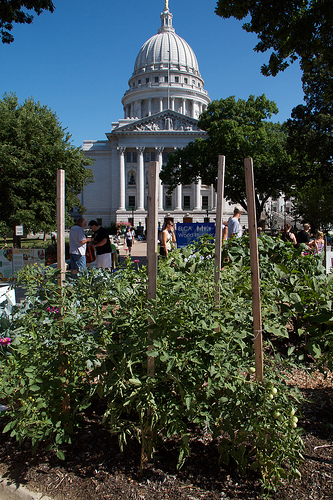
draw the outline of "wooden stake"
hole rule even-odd
[[[60,271],[59,286],[62,287],[65,276],[66,269],[65,256],[65,171],[60,168],[57,172],[57,266]]]
[[[63,286],[65,279],[66,266],[65,261],[65,171],[60,168],[57,172],[57,267],[60,271],[58,282],[60,289],[61,302],[62,302],[63,290]],[[70,400],[69,395],[65,393],[62,403],[62,414],[68,414],[70,410]],[[61,377],[65,377],[67,367],[63,364],[60,368]],[[59,319],[59,326],[62,330],[62,316]],[[60,346],[60,355],[65,354]],[[62,304],[59,304],[62,315],[63,313],[62,308]],[[63,386],[66,392],[66,382]]]
[[[158,237],[157,233],[158,223],[158,202],[157,193],[159,165],[158,162],[150,162],[148,168],[148,205],[147,210],[148,214],[147,229],[147,261],[148,283],[147,299],[156,299],[157,281],[157,247],[158,249],[157,241]],[[153,357],[148,356],[147,374],[154,377],[154,371],[155,369]],[[150,332],[148,328],[148,344],[150,344]],[[149,324],[153,321],[149,316]]]
[[[214,274],[215,290],[214,297],[216,306],[219,307],[220,305],[220,291],[219,286],[221,266],[222,238],[223,209],[224,188],[225,166],[225,156],[219,154],[218,161],[218,169],[217,192],[217,204],[216,211],[215,234],[215,269]]]
[[[255,198],[254,184],[253,167],[253,162],[252,158],[246,158],[244,161],[246,186],[247,204],[249,236],[250,250],[251,276],[252,288],[252,306],[253,316],[254,338],[255,362],[256,377],[258,381],[263,382],[263,361],[262,338],[262,325],[261,310],[260,287],[259,266],[258,249],[257,232]]]

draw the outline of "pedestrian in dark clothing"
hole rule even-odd
[[[94,250],[96,250],[97,257],[96,258],[96,264],[98,268],[111,269],[112,265],[111,260],[111,246],[108,232],[105,228],[101,226],[94,220],[92,220],[88,224],[92,231],[94,232],[92,246]]]

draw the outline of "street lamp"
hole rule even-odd
[[[206,210],[206,218],[205,216],[204,221],[205,223],[209,223],[210,222],[209,215],[209,208],[207,205]]]

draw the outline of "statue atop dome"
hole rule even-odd
[[[165,0],[165,6],[164,10],[169,10],[168,6],[169,0]]]

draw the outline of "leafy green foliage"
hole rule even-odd
[[[23,223],[26,230],[38,231],[42,230],[47,232],[54,228],[56,217],[56,195],[57,169],[65,169],[66,197],[66,208],[68,212],[75,206],[80,206],[77,196],[81,191],[83,186],[92,181],[92,170],[84,168],[92,162],[85,158],[81,149],[71,145],[70,135],[63,130],[56,115],[47,107],[35,102],[32,98],[19,105],[15,94],[5,94],[0,104],[0,190],[7,195],[1,198],[0,205],[2,220],[10,227]]]
[[[0,2],[0,34],[2,39],[2,43],[10,43],[14,41],[14,37],[10,32],[13,28],[13,23],[27,24],[31,24],[33,20],[33,15],[25,11],[28,10],[33,11],[39,16],[45,9],[52,13],[54,10],[54,6],[52,0],[26,0],[22,1],[17,0],[13,1]]]
[[[295,177],[289,179],[293,190],[285,189],[285,193],[292,197],[299,215],[305,220],[310,221],[313,227],[319,227],[319,220],[324,223],[332,221],[333,194],[331,189],[332,181],[332,131],[333,121],[332,117],[333,87],[333,39],[332,35],[333,15],[331,0],[284,0],[277,2],[262,0],[217,0],[216,14],[224,18],[234,17],[240,20],[249,17],[243,28],[247,31],[258,35],[259,41],[254,50],[264,52],[273,49],[268,64],[263,65],[261,69],[264,75],[275,75],[297,59],[303,72],[302,81],[306,104],[296,106],[292,111],[292,117],[287,122],[285,129],[288,135],[288,151],[302,167]],[[312,203],[306,204],[307,195]],[[314,183],[318,184],[319,189],[315,189]],[[320,215],[324,216],[321,220]]]
[[[259,239],[263,325],[265,354],[265,384],[255,381],[249,244],[247,236],[224,245],[220,288],[222,305],[218,309],[214,302],[214,246],[209,238],[172,254],[159,262],[156,300],[147,300],[147,276],[145,267],[134,270],[129,258],[125,268],[115,274],[89,269],[76,280],[68,281],[61,295],[57,283],[57,273],[49,271],[43,274],[35,267],[25,269],[20,276],[21,283],[28,287],[29,300],[3,326],[0,337],[11,338],[11,343],[3,341],[0,357],[1,372],[0,395],[9,407],[10,421],[4,429],[19,440],[30,439],[34,447],[43,441],[63,458],[78,416],[97,394],[105,400],[107,407],[103,421],[112,434],[117,435],[122,450],[130,437],[136,437],[141,445],[141,464],[142,468],[156,448],[176,439],[179,444],[178,467],[182,465],[190,453],[193,430],[214,440],[219,451],[221,462],[244,472],[250,467],[258,471],[266,488],[274,487],[280,480],[299,476],[298,464],[302,458],[303,444],[296,420],[302,400],[298,391],[285,382],[291,370],[307,351],[322,369],[332,368],[333,335],[332,292],[333,279],[326,276],[319,257],[304,256],[290,244],[265,236]],[[294,324],[294,342],[282,358],[273,350],[288,341],[291,320]],[[69,409],[62,404],[68,400]]]
[[[27,287],[29,295],[20,309],[13,313],[12,323],[5,325],[2,335],[10,337],[12,341],[6,355],[0,359],[1,371],[0,397],[5,398],[10,406],[8,413],[11,419],[4,430],[21,442],[26,439],[30,439],[34,450],[42,440],[47,443],[50,449],[55,449],[62,458],[61,446],[70,441],[76,413],[89,405],[89,397],[92,391],[91,382],[94,370],[99,363],[97,356],[100,349],[98,321],[94,332],[90,328],[95,322],[91,309],[87,308],[82,292],[69,282],[61,295],[57,281],[57,272],[45,269],[46,276],[42,274],[39,267],[27,267],[19,276],[18,283]],[[70,411],[63,409],[67,398],[70,403]]]
[[[171,190],[179,184],[188,184],[195,181],[200,176],[203,183],[216,185],[218,156],[222,154],[226,156],[226,164],[224,193],[226,198],[234,203],[240,203],[246,210],[246,193],[244,169],[244,158],[253,157],[257,219],[258,221],[268,197],[278,197],[282,192],[286,192],[295,174],[295,168],[286,150],[286,142],[287,136],[280,124],[275,124],[267,120],[278,112],[276,104],[263,95],[258,97],[250,96],[247,101],[240,99],[236,101],[234,97],[213,101],[201,115],[198,124],[201,129],[207,131],[207,140],[199,139],[173,154],[163,168],[160,176],[162,180]]]
[[[289,63],[299,58],[302,71],[310,69],[319,54],[332,65],[331,51],[332,47],[332,27],[333,17],[330,0],[283,0],[279,3],[263,0],[217,0],[216,14],[224,18],[234,17],[240,20],[250,16],[250,20],[242,26],[248,32],[258,34],[259,41],[254,50],[261,52],[273,49],[268,64],[262,67],[262,74],[275,76],[278,72],[285,69]],[[304,33],[308,34],[304,38]]]

